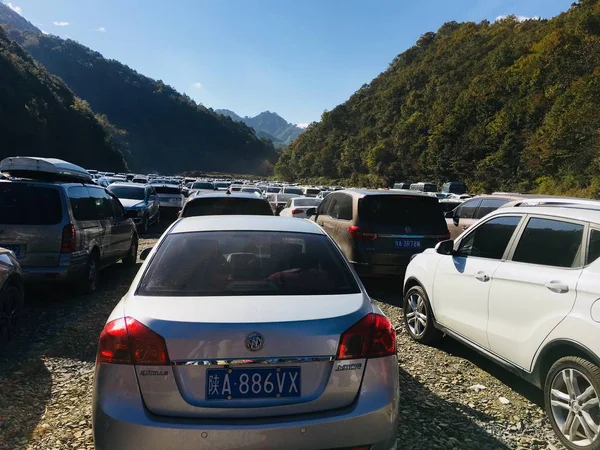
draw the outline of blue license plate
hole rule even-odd
[[[299,367],[283,367],[281,368],[258,368],[236,369],[208,369],[206,376],[206,400],[221,400],[267,398],[299,397],[301,393],[301,376]]]
[[[2,247],[13,252],[17,258],[21,256],[21,246],[19,245],[8,245],[0,244],[0,247]]]
[[[395,246],[396,248],[407,249],[420,249],[421,247],[421,242],[420,240],[410,239],[403,239],[399,240],[395,240]]]

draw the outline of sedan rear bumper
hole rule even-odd
[[[253,419],[251,408],[246,419],[188,419],[156,416],[150,413],[144,406],[137,383],[135,369],[131,366],[102,364],[97,368],[94,386],[93,411],[93,424],[95,444],[98,450],[142,449],[146,450],[171,448],[176,449],[280,449],[301,450],[339,448],[367,445],[373,450],[387,450],[394,447],[396,439],[398,404],[398,387],[397,358],[393,356],[368,361],[360,393],[353,404],[341,409],[318,413]]]

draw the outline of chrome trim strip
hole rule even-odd
[[[330,362],[335,360],[335,356],[315,356],[313,357],[290,357],[268,358],[247,358],[225,359],[206,359],[176,360],[170,362],[174,366],[222,366],[245,365],[256,364],[269,365],[292,364],[298,364],[314,362]]]

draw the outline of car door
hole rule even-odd
[[[353,248],[355,244],[349,231],[349,227],[352,225],[353,213],[353,197],[347,194],[339,193],[341,194],[336,194],[337,198],[336,203],[331,206],[332,210],[331,214],[335,219],[333,222],[333,234],[332,236],[347,257],[351,260],[353,259]]]
[[[482,200],[481,198],[475,198],[466,201],[461,205],[455,209],[452,218],[447,219],[447,225],[451,235],[451,239],[456,239],[460,234],[471,226],[475,221],[474,216]]]
[[[437,322],[466,339],[484,348],[490,349],[487,337],[488,317],[488,298],[491,282],[496,271],[507,254],[510,244],[523,217],[523,215],[511,215],[494,217],[476,226],[456,243],[454,254],[441,258],[436,270],[433,287],[432,306]]]
[[[107,193],[109,205],[111,206],[113,212],[112,227],[112,232],[113,246],[116,246],[117,259],[127,255],[130,249],[133,232],[133,227],[130,221],[127,217],[126,213],[122,205],[116,196]]]
[[[577,283],[581,275],[585,256],[584,236],[587,236],[585,223],[550,217],[530,216],[508,259],[496,272],[492,281],[490,290],[488,336],[491,348],[493,352],[523,369],[530,370],[533,358],[539,346],[547,336],[571,310],[575,301]]]
[[[107,207],[106,202],[105,188],[99,187],[87,186],[88,196],[92,199],[92,207],[94,210],[98,221],[98,225],[94,232],[101,249],[100,261],[102,265],[112,260],[115,256],[116,251],[113,246],[112,227],[112,207]]]
[[[334,238],[335,232],[335,219],[331,215],[334,207],[338,201],[339,194],[331,195],[326,198],[324,202],[319,206],[318,210],[318,214],[316,218],[316,222],[327,232],[330,237]]]
[[[147,201],[149,208],[149,218],[150,224],[154,222],[156,218],[160,208],[160,201],[157,193],[153,186],[149,186],[146,193],[147,197]]]

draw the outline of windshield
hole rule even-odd
[[[182,212],[182,217],[214,215],[273,215],[270,205],[265,201],[259,198],[211,197],[205,198],[195,198],[187,202]]]
[[[302,189],[297,187],[286,187],[283,189],[283,193],[286,194],[292,194],[303,195],[304,193]]]
[[[359,201],[359,213],[360,221],[367,224],[393,227],[403,230],[410,227],[412,233],[435,234],[443,234],[447,232],[447,226],[438,199],[434,197],[421,197],[386,195],[367,195]]]
[[[196,182],[192,184],[192,189],[197,189],[214,190],[214,186],[212,183],[208,182]]]
[[[303,198],[299,198],[294,200],[293,201],[294,206],[318,206],[321,202],[322,201],[317,199]]]
[[[293,296],[306,295],[333,295],[361,293],[347,265],[328,237],[317,234],[290,233],[284,232],[214,231],[210,232],[178,233],[167,236],[158,249],[141,281],[136,294],[150,296],[186,296],[279,295]]]
[[[144,200],[145,193],[145,189],[143,187],[139,188],[131,186],[110,186],[108,189],[119,198],[125,199],[138,200]]]

